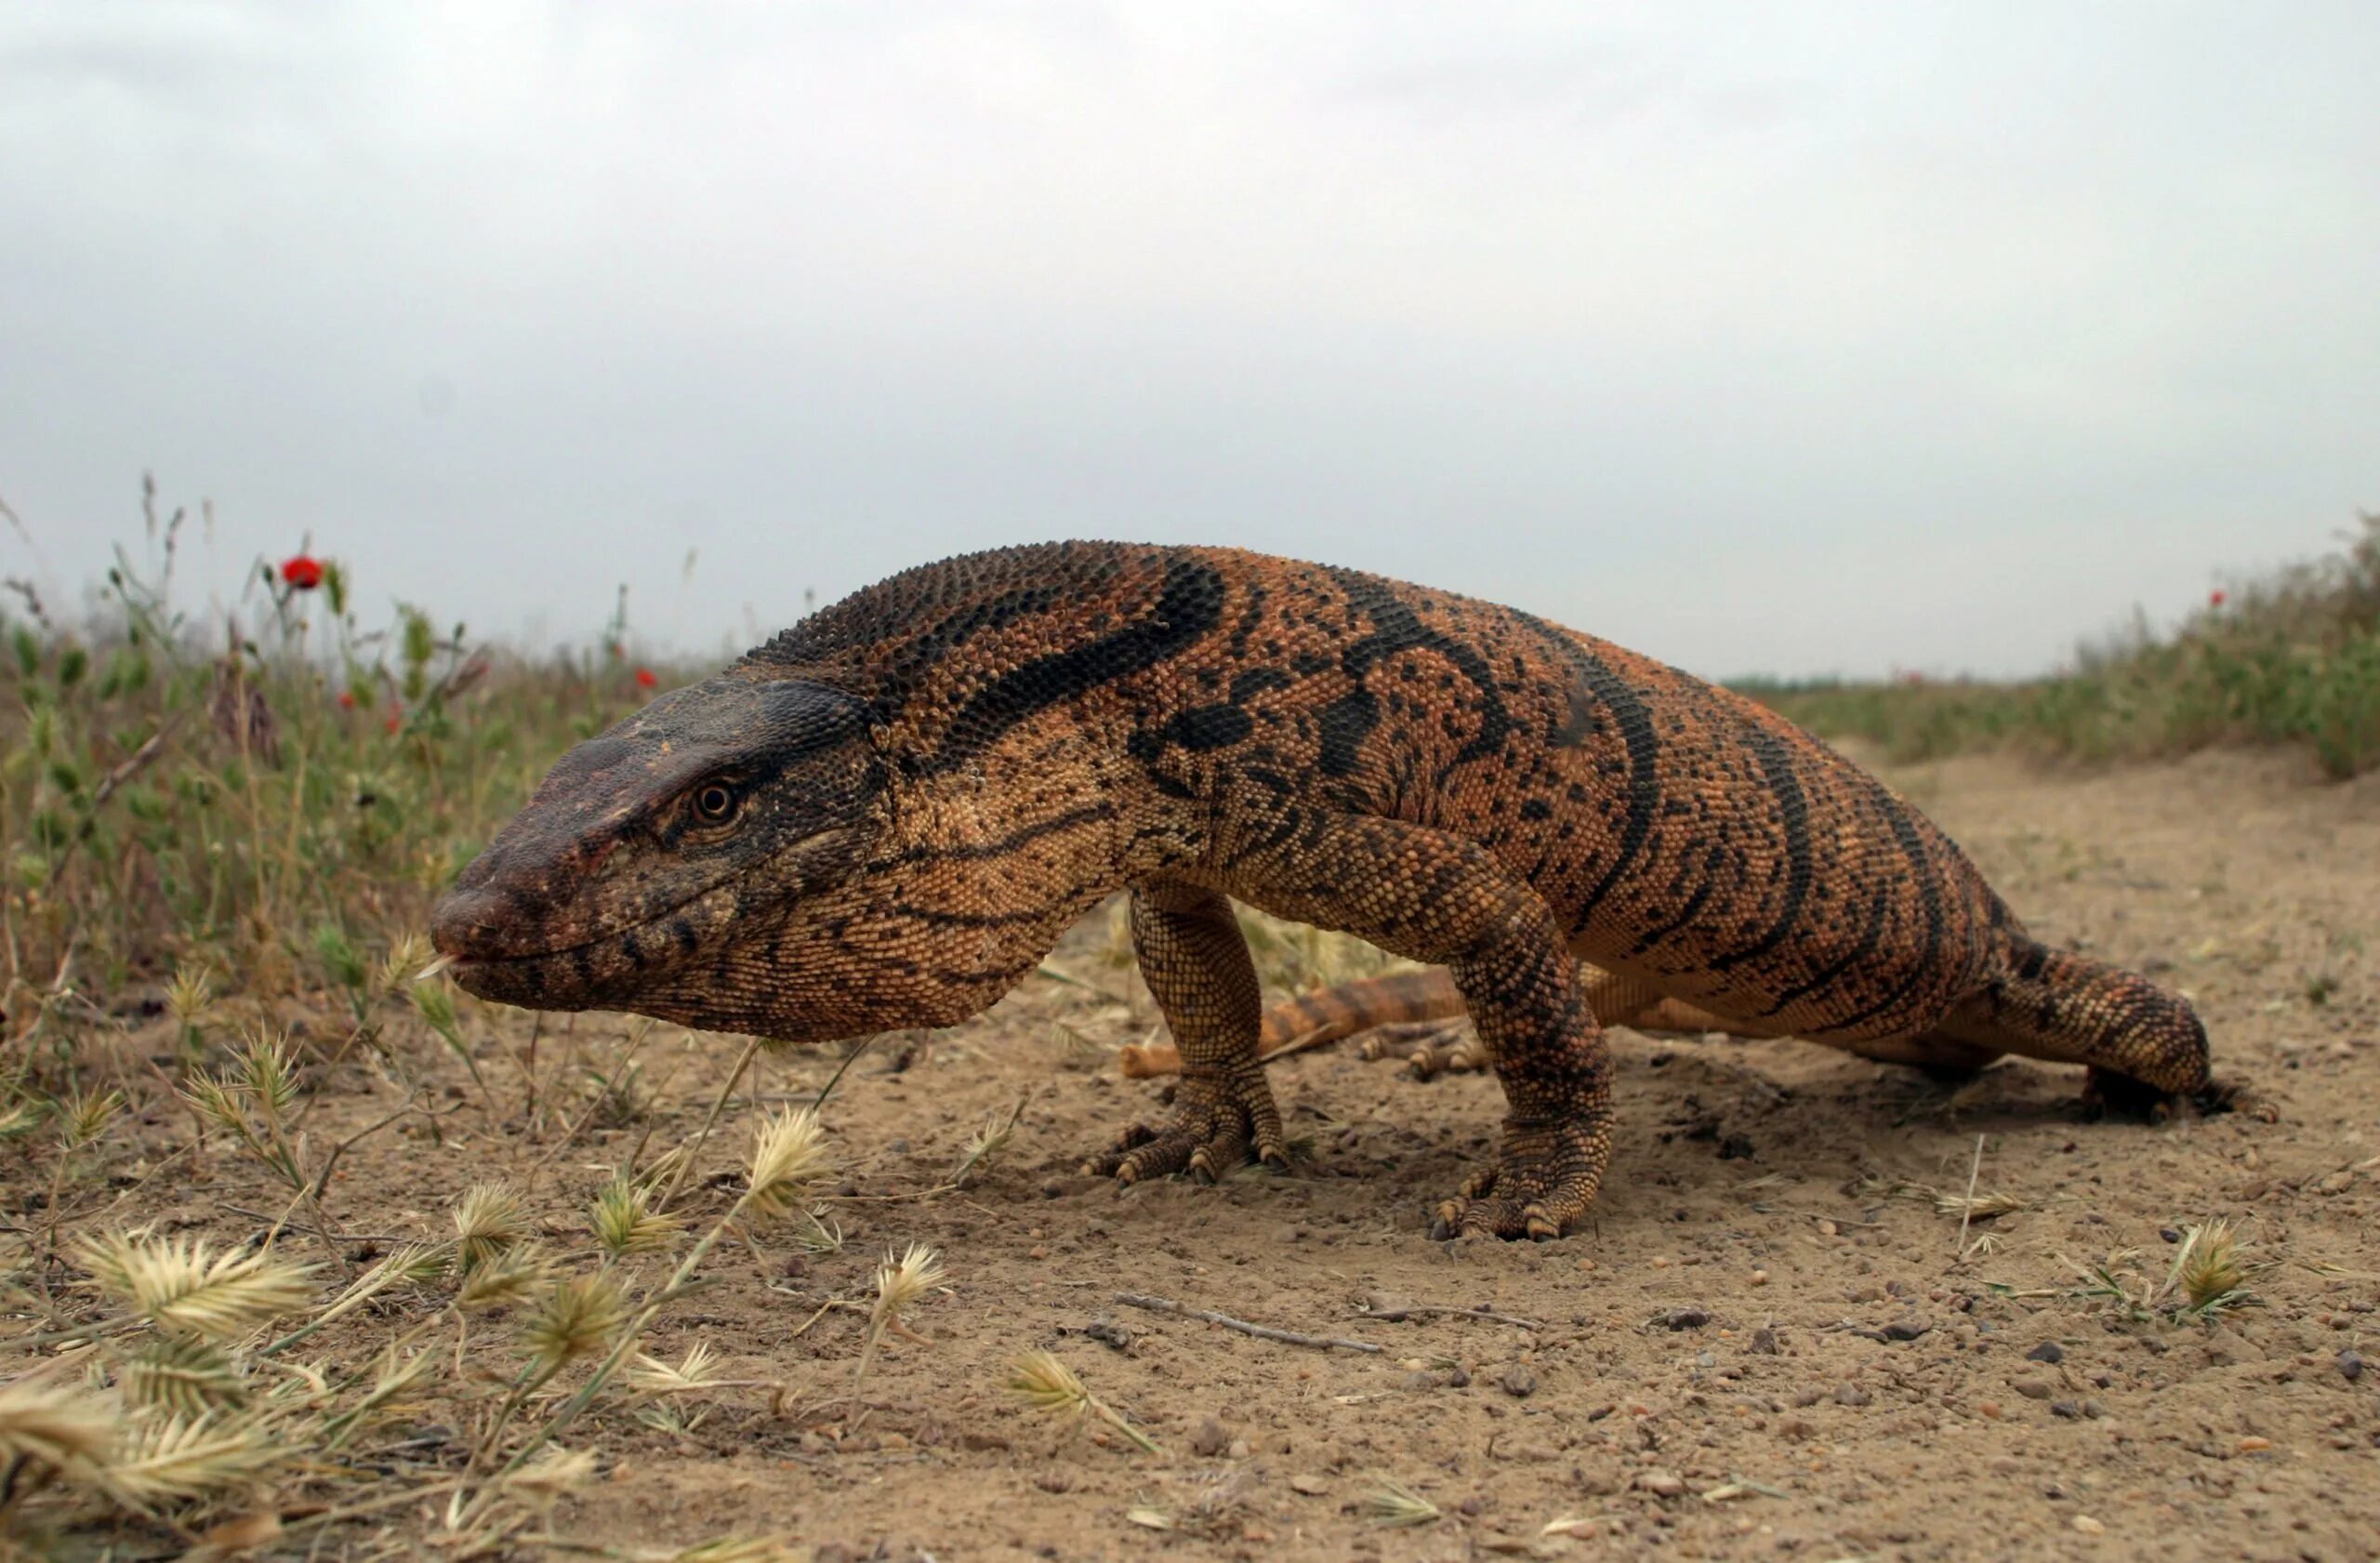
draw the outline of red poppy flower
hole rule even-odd
[[[640,687],[650,689],[657,686],[658,681],[657,676],[649,669],[641,667],[635,671],[634,681]]]
[[[384,726],[387,733],[393,735],[399,732],[402,725],[402,718],[399,714],[391,713],[385,720]]]
[[[309,591],[319,588],[324,580],[324,569],[322,562],[309,555],[301,553],[284,560],[280,568],[283,580],[295,590]]]
[[[357,703],[354,694],[350,690],[341,690],[337,698],[338,706],[345,710],[353,710]]]
[[[2210,591],[2208,600],[2210,607],[2218,609],[2225,605],[2228,599],[2228,593],[2223,589],[2218,588]]]

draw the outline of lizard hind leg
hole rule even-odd
[[[1288,1140],[1260,1060],[1261,992],[1249,950],[1227,897],[1210,890],[1166,881],[1133,890],[1130,905],[1131,935],[1144,976],[1177,1040],[1183,1071],[1169,1120],[1158,1126],[1133,1124],[1105,1151],[1086,1162],[1087,1173],[1115,1176],[1121,1185],[1183,1172],[1203,1181],[1216,1180],[1251,1159],[1280,1169],[1289,1162]]]
[[[2160,1116],[2181,1106],[2216,1111],[2232,1106],[2240,1088],[2215,1082],[2210,1073],[2208,1043],[2203,1025],[2188,1000],[2126,971],[2078,953],[2055,950],[2025,939],[2015,945],[2007,970],[1981,992],[1956,1008],[1938,1030],[1943,1037],[2035,1058],[2084,1064],[2089,1069],[2084,1099],[2090,1106],[2138,1116]]]

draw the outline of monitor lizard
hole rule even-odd
[[[709,679],[666,695],[565,755],[435,907],[431,935],[465,990],[536,1009],[614,1009],[799,1043],[961,1022],[1032,974],[1068,926],[1109,894],[1129,889],[1135,954],[1184,1061],[1170,1115],[1131,1127],[1088,1165],[1122,1182],[1289,1160],[1289,1143],[1259,1056],[1261,990],[1229,897],[1444,967],[1483,1039],[1508,1107],[1498,1156],[1435,1210],[1434,1232],[1553,1238],[1590,1208],[1612,1151],[1611,1058],[1580,964],[1756,1033],[1790,1033],[1900,1061],[1969,1065],[2005,1051],[2087,1065],[2093,1092],[2129,1104],[2222,1100],[2191,1005],[2129,972],[2034,941],[1957,846],[1904,799],[1772,710],[1656,661],[1519,610],[1363,573],[1226,549],[1067,542],[998,549],[906,570],[803,619]]]

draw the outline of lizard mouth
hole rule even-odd
[[[632,999],[641,988],[678,968],[734,920],[745,901],[740,875],[636,922],[575,944],[532,953],[482,957],[451,948],[447,974],[462,988],[479,998],[542,1009],[595,1008]]]

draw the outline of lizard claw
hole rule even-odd
[[[2082,1102],[2087,1117],[2126,1118],[2156,1124],[2176,1119],[2238,1112],[2264,1122],[2278,1122],[2278,1109],[2243,1082],[2236,1080],[2212,1080],[2193,1091],[2167,1092],[2121,1074],[2094,1067],[2087,1076]]]
[[[1115,1177],[1124,1186],[1145,1179],[1185,1172],[1197,1182],[1214,1182],[1252,1159],[1275,1169],[1286,1169],[1289,1161],[1286,1134],[1260,1069],[1228,1079],[1207,1075],[1185,1077],[1176,1094],[1173,1114],[1161,1128],[1137,1123],[1127,1129],[1107,1150],[1085,1161],[1084,1171],[1088,1175]]]
[[[1609,1147],[1607,1126],[1596,1121],[1583,1120],[1508,1128],[1505,1146],[1496,1165],[1467,1179],[1459,1197],[1443,1201],[1435,1211],[1430,1232],[1434,1238],[1474,1235],[1543,1241],[1559,1238],[1581,1217],[1595,1197]]]

